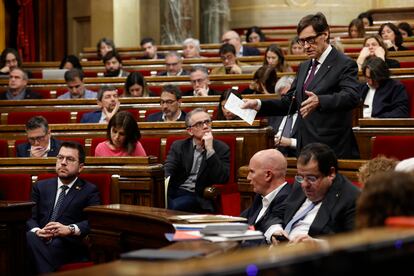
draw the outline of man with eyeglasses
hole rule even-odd
[[[223,64],[223,66],[219,67],[213,68],[211,72],[211,75],[235,74],[242,74],[243,72],[242,67],[248,65],[246,64],[241,62],[237,59],[235,47],[232,45],[227,43],[220,46],[219,50],[219,54]]]
[[[189,75],[189,72],[183,69],[182,68],[182,57],[177,52],[173,51],[170,51],[165,57],[165,61],[166,71],[159,73],[159,76],[180,76]]]
[[[17,145],[16,150],[16,157],[53,157],[57,155],[61,143],[62,142],[52,137],[51,136],[51,132],[49,128],[47,120],[42,116],[34,116],[27,121],[25,128],[28,142]]]
[[[32,216],[26,223],[28,229],[26,235],[29,253],[30,269],[33,274],[41,274],[55,271],[62,265],[67,263],[83,261],[88,258],[88,251],[81,240],[88,234],[90,230],[88,221],[86,215],[83,211],[86,207],[100,204],[99,191],[95,185],[80,178],[79,174],[83,170],[85,161],[85,154],[83,146],[77,143],[71,142],[63,142],[59,150],[56,162],[56,168],[57,178],[53,178],[39,181],[33,186],[32,193],[32,201],[37,204],[33,207]]]
[[[181,92],[179,88],[175,85],[164,85],[160,98],[160,104],[162,111],[151,114],[147,117],[147,122],[151,122],[185,121],[186,113],[180,109],[182,100],[181,99]]]
[[[214,139],[212,132],[210,115],[201,108],[196,108],[187,114],[186,119],[187,132],[192,137],[182,140],[177,140],[171,146],[164,166],[165,176],[169,180],[168,193],[168,209],[192,212],[214,212],[214,205],[212,201],[204,198],[203,193],[205,188],[217,183],[227,183],[230,173],[230,149],[224,142]]]
[[[74,68],[65,72],[64,76],[66,84],[67,84],[68,90],[67,92],[59,96],[58,99],[77,99],[81,98],[88,99],[96,99],[97,97],[97,93],[93,91],[86,89],[83,81],[84,75],[81,69]]]
[[[291,192],[285,203],[286,207],[283,218],[281,216],[281,223],[273,225],[269,228],[269,232],[273,233],[272,238],[272,243],[276,246],[280,241],[287,240],[291,243],[310,242],[317,242],[322,241],[317,237],[321,236],[350,231],[354,229],[354,224],[357,199],[361,191],[345,177],[338,173],[338,162],[333,150],[324,144],[318,143],[311,143],[304,147],[299,156],[297,162],[297,173],[293,187]]]
[[[298,152],[306,145],[313,142],[321,142],[330,146],[339,158],[350,159],[359,159],[359,150],[352,129],[352,111],[359,105],[358,88],[358,68],[356,62],[337,50],[329,44],[330,31],[325,16],[321,13],[304,16],[300,21],[297,28],[298,40],[304,47],[309,60],[300,64],[297,75],[289,91],[279,100],[269,100],[265,101],[255,100],[246,100],[242,107],[255,109],[259,111],[259,116],[268,116],[293,114],[298,111],[297,123],[299,127],[297,135],[297,146]]]
[[[196,65],[198,66],[193,66],[190,73],[190,79],[193,90],[189,91],[184,94],[186,96],[201,96],[218,95],[222,94],[218,91],[214,90],[209,87],[210,83],[208,72],[208,69],[204,66]]]

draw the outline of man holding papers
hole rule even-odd
[[[249,225],[254,225],[255,229],[262,231],[265,235],[267,241],[270,243],[272,232],[267,231],[270,226],[282,222],[279,218],[283,218],[285,206],[284,203],[291,190],[291,186],[286,182],[285,177],[287,169],[287,162],[282,153],[275,149],[267,149],[258,152],[250,159],[249,168],[249,172],[247,179],[253,187],[256,196],[251,207],[242,212],[241,216],[247,218]]]
[[[230,151],[228,146],[224,143],[213,138],[211,127],[212,122],[209,114],[201,108],[197,108],[187,114],[185,122],[187,127],[187,131],[191,137],[183,140],[175,141],[171,146],[164,167],[166,178],[170,177],[168,188],[168,208],[170,209],[193,212],[215,212],[213,202],[202,197],[205,188],[217,183],[227,183],[230,173]]]

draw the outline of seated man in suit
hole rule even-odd
[[[186,113],[181,110],[180,106],[182,101],[181,98],[181,92],[179,88],[175,85],[164,85],[160,98],[160,103],[162,111],[155,113],[149,115],[147,119],[148,122],[153,122],[174,121],[185,121]]]
[[[268,230],[273,233],[272,240],[272,244],[278,244],[280,240],[288,240],[292,243],[307,242],[315,242],[320,241],[316,237],[354,230],[356,201],[361,191],[355,186],[345,177],[338,173],[338,163],[335,154],[331,148],[324,144],[318,143],[310,143],[302,149],[297,161],[297,174],[295,177],[295,183],[289,196],[286,200],[286,208],[280,224],[272,225]]]
[[[211,128],[211,120],[210,115],[201,108],[196,108],[187,114],[186,121],[187,131],[191,137],[183,140],[175,141],[171,146],[164,167],[166,180],[169,178],[168,195],[168,209],[196,212],[214,212],[214,207],[213,202],[202,197],[205,188],[217,183],[227,183],[230,173],[230,152],[229,148],[224,142],[214,139]]]
[[[189,72],[183,69],[182,68],[182,59],[181,55],[174,51],[170,51],[165,57],[165,61],[166,71],[159,73],[159,76],[180,76],[189,75]]]
[[[219,54],[223,64],[223,66],[219,67],[213,68],[211,72],[211,75],[236,74],[241,74],[243,73],[242,68],[242,66],[248,65],[241,62],[237,59],[235,47],[232,45],[227,43],[220,46],[219,50]]]
[[[47,120],[42,116],[34,116],[27,121],[25,128],[28,142],[24,143],[18,145],[16,149],[16,157],[54,157],[58,154],[58,150],[62,142],[52,137],[51,136],[51,132],[49,128]]]
[[[186,92],[184,96],[201,96],[216,95],[220,95],[221,93],[217,91],[210,88],[209,86],[210,82],[208,73],[208,69],[203,66],[197,65],[192,67],[190,74],[190,78],[193,89],[194,90],[188,91]]]
[[[105,67],[106,70],[104,74],[105,77],[126,77],[130,74],[122,69],[122,60],[120,55],[115,51],[109,51],[103,58],[103,63]]]
[[[254,226],[256,230],[260,230],[264,233],[269,241],[273,233],[266,232],[270,226],[279,223],[278,217],[283,217],[285,207],[284,203],[291,190],[291,186],[286,182],[285,177],[287,169],[287,162],[284,156],[277,149],[266,149],[258,152],[250,159],[249,166],[249,172],[247,179],[253,187],[254,191],[256,194],[252,206],[242,212],[241,216],[248,219],[248,224]]]
[[[33,272],[41,274],[55,271],[62,265],[66,263],[84,260],[87,256],[87,251],[82,242],[83,238],[90,232],[88,221],[86,215],[83,211],[86,207],[100,204],[99,192],[96,186],[78,177],[84,166],[85,158],[85,153],[83,147],[79,144],[72,142],[65,142],[61,145],[56,162],[56,168],[57,178],[48,179],[40,181],[33,187],[32,194],[32,201],[36,203],[32,212],[32,218],[27,221],[27,226],[28,230],[26,234],[30,258]]]
[[[76,99],[80,98],[89,99],[96,99],[97,97],[97,93],[86,89],[83,81],[84,75],[81,69],[74,68],[65,72],[64,76],[67,86],[69,90],[65,93],[59,96],[58,99]]]
[[[118,92],[116,88],[112,86],[105,85],[101,87],[97,97],[97,104],[100,108],[100,110],[95,111],[84,114],[81,119],[80,123],[108,123],[114,114],[116,114],[119,109],[120,105],[119,97]]]
[[[237,32],[236,32],[232,30],[225,32],[222,37],[222,43],[225,44],[227,43],[233,45],[235,48],[237,57],[246,56],[260,56],[260,51],[256,48],[242,45],[240,37]]]
[[[37,93],[33,92],[27,88],[28,76],[26,72],[22,68],[15,67],[10,70],[9,77],[8,90],[0,95],[0,100],[12,100],[35,99],[39,99],[42,97]]]

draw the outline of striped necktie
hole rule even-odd
[[[55,221],[57,217],[58,212],[64,200],[66,195],[66,191],[69,187],[67,185],[63,185],[59,188],[61,188],[61,191],[58,197],[58,199],[52,213],[50,221]]]

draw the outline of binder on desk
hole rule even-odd
[[[242,217],[238,217],[223,215],[207,215],[204,214],[200,215],[184,215],[172,216],[168,219],[175,223],[206,223],[225,222],[247,222],[247,219]]]

